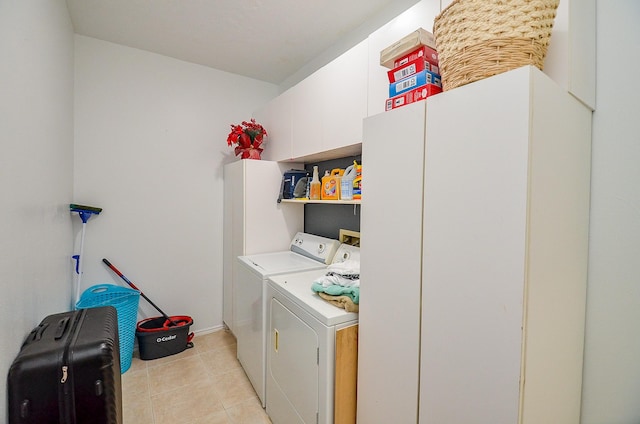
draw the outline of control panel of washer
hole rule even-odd
[[[360,248],[355,246],[348,245],[343,243],[339,247],[336,252],[332,260],[332,264],[344,262],[348,260],[351,260],[359,262],[360,260]]]

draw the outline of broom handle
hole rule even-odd
[[[130,286],[134,289],[139,291],[141,296],[163,315],[163,317],[169,321],[169,322],[175,326],[179,325],[175,322],[153,302],[132,282],[125,276],[114,266],[105,258],[101,260],[120,277]]]

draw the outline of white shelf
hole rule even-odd
[[[360,205],[362,200],[319,200],[297,199],[281,199],[281,203],[286,203],[309,204],[332,204],[353,205]]]

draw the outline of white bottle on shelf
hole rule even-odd
[[[313,171],[313,176],[312,180],[310,184],[310,188],[309,199],[312,200],[320,200],[321,196],[321,183],[319,179],[318,170],[318,166],[314,166]]]

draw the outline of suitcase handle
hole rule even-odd
[[[69,317],[65,317],[58,322],[58,326],[55,333],[54,338],[55,340],[59,340],[64,334],[65,333],[68,326],[69,321]]]
[[[48,323],[40,323],[39,325],[32,330],[25,340],[23,344],[23,347],[29,343],[40,340],[45,330],[49,325]]]
[[[34,336],[32,340],[36,341],[41,339],[45,329],[50,325],[47,323],[39,325],[37,328],[36,328]]]

